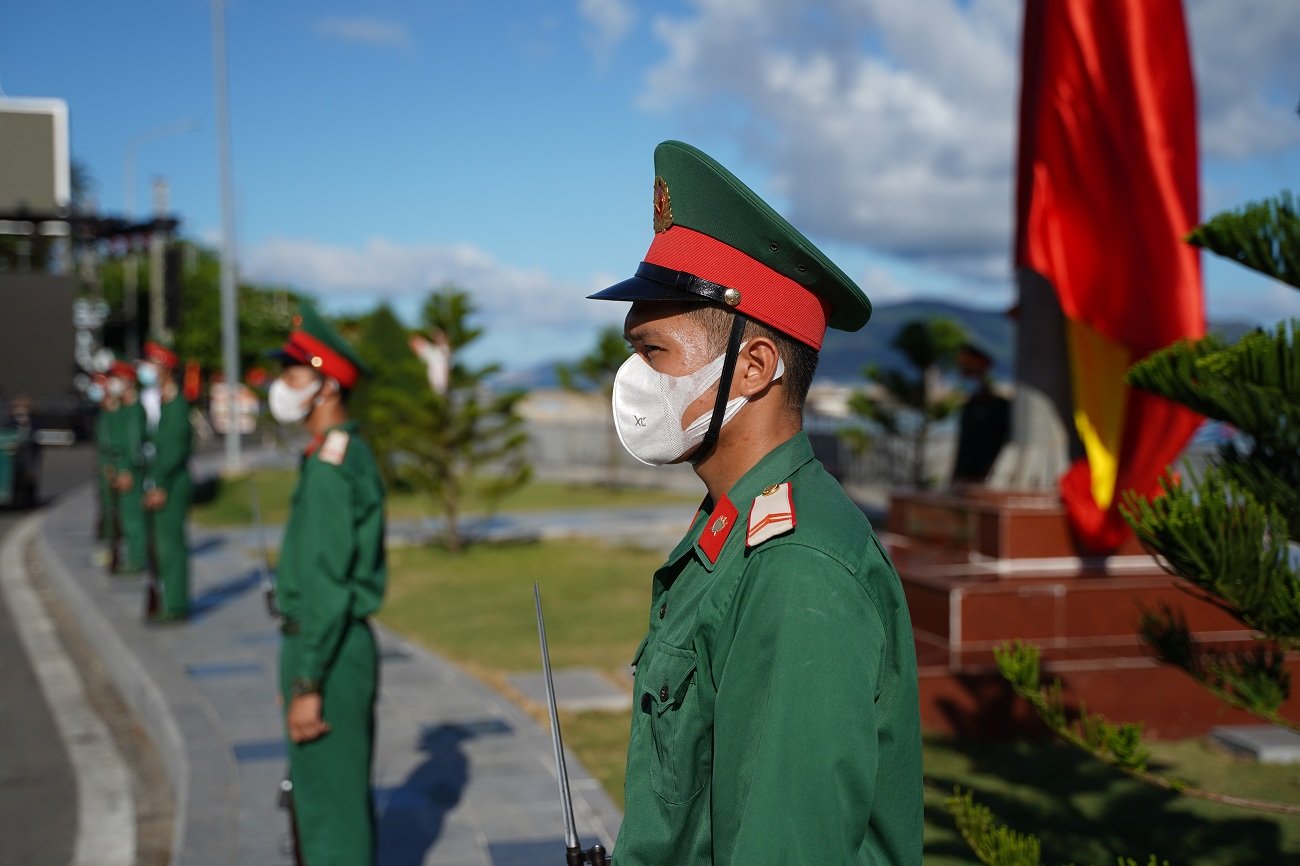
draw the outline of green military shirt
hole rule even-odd
[[[718,504],[706,503],[688,533],[654,577],[649,632],[635,658],[634,701],[625,792],[625,816],[613,856],[617,866],[728,864],[747,866],[814,864],[920,864],[922,842],[922,775],[915,653],[908,612],[897,574],[864,515],[814,457],[809,439],[801,432],[762,458]]]
[[[124,403],[111,414],[112,420],[108,429],[111,446],[112,464],[115,471],[127,471],[133,474],[137,485],[142,481],[141,471],[144,463],[144,445],[146,437],[147,418],[143,407],[138,401],[131,404]]]
[[[180,396],[161,403],[158,424],[149,439],[153,446],[153,452],[147,470],[147,477],[159,487],[167,491],[187,471],[192,449],[192,429],[189,418],[190,403]]]
[[[295,635],[291,681],[305,680],[318,684],[333,660],[350,621],[370,616],[380,607],[386,584],[384,490],[372,452],[356,434],[357,422],[347,422],[326,432],[318,447],[313,447],[303,459],[299,481],[292,496],[291,509],[276,570],[276,596],[289,633]]]
[[[114,428],[116,424],[117,409],[110,410],[101,408],[96,417],[94,428],[98,465],[102,476],[105,468],[112,466],[115,462],[114,449]]]

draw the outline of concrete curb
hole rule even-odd
[[[87,485],[67,495],[40,521],[38,548],[49,578],[103,662],[116,687],[159,750],[172,786],[175,810],[171,864],[175,866],[232,866],[237,863],[238,839],[236,830],[237,768],[226,741],[221,736],[211,707],[195,686],[159,652],[141,621],[124,616],[111,597],[107,575],[96,574],[90,582],[78,580],[62,557],[67,554],[51,539],[66,538],[76,510],[93,489]]]

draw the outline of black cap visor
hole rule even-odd
[[[727,287],[703,279],[682,271],[678,271],[643,262],[638,267],[635,276],[588,296],[589,299],[628,301],[665,301],[681,303],[712,303],[725,304],[724,297]]]

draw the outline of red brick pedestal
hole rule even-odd
[[[1217,725],[1249,723],[1253,718],[1227,709],[1182,672],[1156,662],[1137,634],[1141,609],[1158,610],[1162,603],[1182,611],[1199,641],[1223,646],[1248,642],[1250,635],[1230,616],[1203,600],[1192,586],[1168,574],[1133,539],[1112,557],[1080,556],[1057,497],[974,488],[954,493],[897,492],[892,498],[886,531],[881,534],[902,577],[916,635],[923,725],[928,729],[963,735],[994,736],[1038,728],[1035,713],[1016,697],[995,670],[992,648],[1018,638],[1042,649],[1044,680],[1062,678],[1066,699],[1117,721],[1144,721],[1150,736],[1167,738],[1198,735]],[[1293,678],[1300,683],[1300,665],[1293,661]]]

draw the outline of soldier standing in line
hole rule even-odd
[[[653,466],[690,460],[708,492],[687,535],[654,575],[648,634],[636,654],[633,715],[626,776],[625,815],[612,857],[618,866],[725,864],[768,866],[807,864],[921,864],[923,818],[920,733],[915,653],[908,611],[897,573],[862,512],[815,458],[801,422],[803,406],[827,326],[855,332],[867,322],[872,308],[862,291],[817,248],[722,166],[689,145],[666,141],[655,150],[654,240],[635,276],[591,297],[632,302],[624,328],[634,353],[620,369],[613,390],[614,421],[626,449]]]
[[[308,305],[304,305],[295,328],[279,353],[286,367],[269,388],[270,414],[281,424],[302,423],[313,437],[301,459],[299,476],[276,570],[275,592],[282,618],[280,677],[289,748],[294,810],[302,860],[309,866],[359,866],[374,863],[375,839],[370,784],[378,669],[377,647],[367,619],[379,609],[386,586],[384,490],[372,452],[358,436],[356,422],[349,420],[346,403],[350,390],[367,369],[354,350]]]
[[[108,378],[104,373],[95,373],[85,395],[97,406],[94,427],[96,454],[95,472],[98,501],[97,518],[94,529],[96,537],[100,542],[111,543],[114,535],[113,499],[110,478],[111,457],[109,428],[111,424],[111,414],[117,407],[107,388]]]
[[[186,522],[191,495],[191,481],[188,464],[192,449],[192,432],[189,401],[182,396],[176,377],[179,359],[170,347],[151,341],[145,344],[144,358],[139,367],[140,380],[146,385],[155,383],[161,392],[158,419],[148,435],[152,453],[146,467],[144,507],[152,513],[152,540],[162,592],[161,607],[152,622],[174,622],[187,620],[189,613],[189,579]]]
[[[113,488],[117,494],[117,514],[126,553],[117,570],[124,574],[138,574],[145,570],[147,563],[148,539],[142,500],[145,462],[146,419],[145,410],[139,402],[135,367],[121,360],[114,362],[110,372],[110,385],[120,405],[109,428],[113,454]]]

